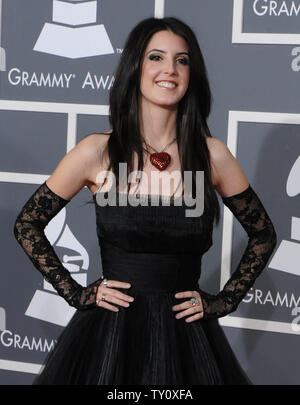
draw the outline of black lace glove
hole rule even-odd
[[[85,287],[80,286],[71,276],[70,273],[62,264],[44,233],[44,229],[50,221],[70,200],[66,200],[54,193],[44,182],[32,195],[23,207],[15,222],[14,229],[14,233],[15,237],[36,268],[41,272],[43,276],[68,303],[78,309],[85,309],[96,306],[96,299],[97,289],[102,280],[102,278]]]
[[[240,193],[230,197],[225,197],[221,199],[239,221],[249,237],[247,246],[240,261],[239,265],[225,285],[222,291],[215,295],[208,294],[199,288],[199,292],[202,300],[204,314],[203,319],[208,318],[217,318],[222,317],[236,310],[239,304],[245,296],[265,267],[276,245],[276,233],[269,217],[257,195],[250,185],[247,189]]]

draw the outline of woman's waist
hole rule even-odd
[[[189,254],[168,254],[146,253],[138,253],[128,252],[114,245],[105,244],[101,249],[103,273],[105,278],[131,283],[133,289],[142,290],[145,292],[163,292],[182,291],[196,288],[201,272],[201,256]]]

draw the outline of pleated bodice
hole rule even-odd
[[[197,286],[201,271],[201,259],[204,253],[208,250],[212,243],[212,233],[213,223],[212,218],[204,214],[199,217],[186,217],[186,210],[193,207],[187,207],[183,199],[181,205],[178,205],[178,197],[171,198],[169,205],[164,205],[164,197],[160,197],[157,206],[151,205],[150,196],[141,196],[141,201],[149,204],[135,206],[129,205],[119,206],[120,194],[117,193],[116,206],[107,205],[103,206],[98,205],[94,194],[96,214],[97,233],[101,251],[103,274],[112,279],[130,282],[136,289],[151,292],[169,292],[184,288],[189,289]]]

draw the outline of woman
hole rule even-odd
[[[204,61],[195,36],[189,27],[176,18],[150,19],[140,22],[129,35],[115,77],[115,83],[110,95],[111,129],[109,133],[88,135],[64,157],[48,180],[41,185],[25,204],[16,221],[14,229],[16,238],[36,267],[66,301],[78,310],[60,337],[41,374],[36,380],[35,384],[210,384],[250,384],[249,380],[240,367],[216,319],[235,310],[267,263],[276,243],[276,235],[269,217],[238,163],[223,142],[211,137],[206,121],[210,112],[211,96]],[[104,276],[87,287],[80,286],[73,280],[56,255],[43,233],[44,226],[86,185],[93,195]],[[220,293],[214,296],[201,290],[198,285],[202,255],[211,247],[213,223],[219,219],[219,207],[216,192],[240,222],[249,236],[248,244],[237,268]],[[197,173],[204,172],[204,211],[201,217],[186,217],[184,204],[177,204],[187,184],[173,184],[172,193],[166,193],[155,180],[149,187],[148,178],[154,173],[171,173],[178,170],[182,179],[187,171],[192,171],[192,197],[197,189]],[[122,179],[118,172],[120,162],[127,163],[127,174],[137,171],[143,175],[136,184],[141,205],[99,205],[96,198],[107,196],[107,182],[98,176],[106,170],[115,175],[117,190],[117,202],[133,190],[128,181],[126,193],[121,186]],[[154,194],[158,194],[159,205],[147,204]],[[168,205],[162,205],[162,199],[171,195]]]

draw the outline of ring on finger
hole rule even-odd
[[[96,304],[97,304],[101,301],[105,301],[105,295],[103,294],[101,294],[100,299],[98,299],[96,300]]]
[[[106,288],[107,286],[108,281],[107,278],[104,278],[103,274],[100,279],[101,279],[101,285],[103,282],[103,284]]]
[[[192,306],[195,306],[199,304],[199,302],[197,298],[193,297],[189,300],[192,302]]]

